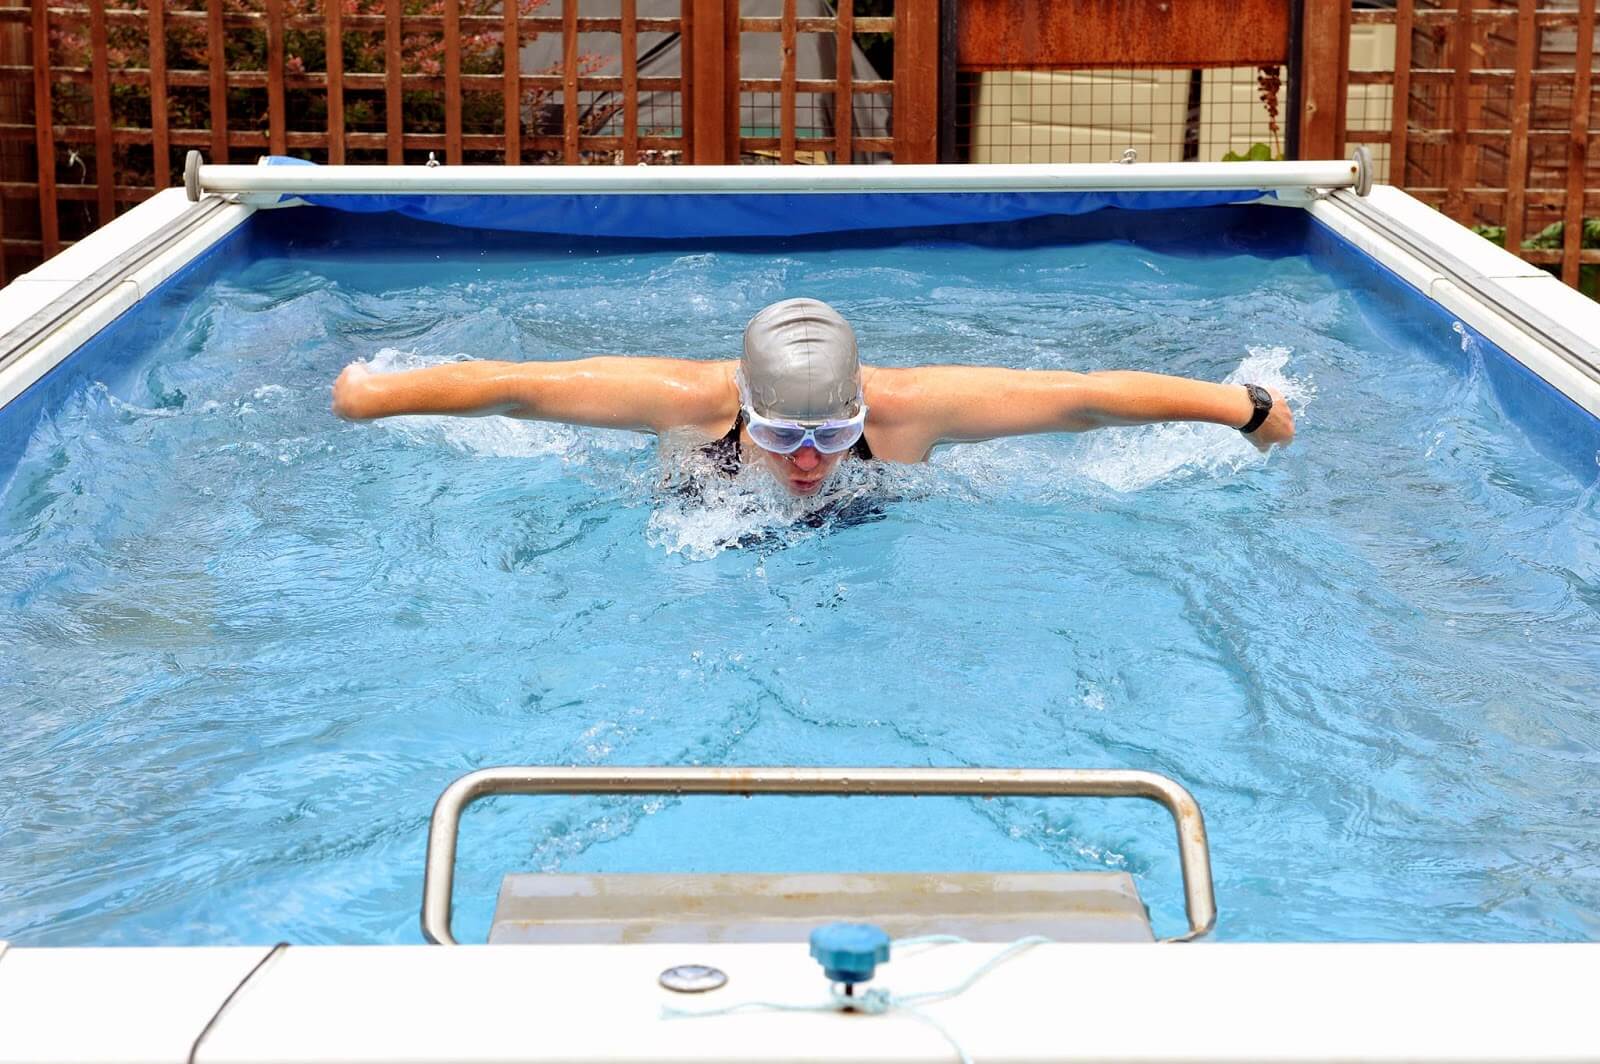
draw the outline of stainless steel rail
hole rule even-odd
[[[432,943],[455,945],[451,924],[456,851],[460,819],[467,806],[483,797],[508,794],[731,794],[1062,797],[1141,798],[1160,803],[1172,815],[1177,831],[1189,932],[1164,941],[1186,941],[1206,935],[1215,925],[1216,911],[1205,826],[1199,805],[1183,785],[1156,773],[1127,770],[1063,769],[706,767],[694,768],[648,767],[569,768],[533,766],[479,769],[454,781],[436,801],[430,826],[421,915],[422,934]]]
[[[184,178],[191,200],[210,194],[381,194],[524,195],[574,194],[1011,192],[1242,189],[1284,190],[1370,187],[1370,167],[1365,159],[1253,163],[1015,164],[771,167],[725,166],[621,167],[569,165],[511,166],[345,165],[320,167],[203,164],[198,152],[190,152]]]

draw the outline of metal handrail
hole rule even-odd
[[[461,777],[447,787],[436,802],[430,825],[421,914],[422,933],[430,943],[456,945],[451,926],[456,850],[460,819],[467,806],[482,797],[506,794],[732,794],[1062,797],[1135,797],[1159,802],[1173,817],[1177,832],[1189,932],[1163,941],[1187,941],[1206,935],[1215,925],[1216,913],[1206,832],[1200,806],[1182,785],[1158,773],[1130,770],[1067,769],[713,767],[575,767],[509,766],[482,769]]]
[[[1345,160],[1202,163],[965,164],[960,166],[924,164],[781,167],[722,166],[614,167],[574,165],[484,166],[373,165],[291,166],[205,164],[198,151],[191,151],[185,169],[185,185],[193,201],[207,194],[339,195],[354,194],[529,195],[575,194],[834,193],[1120,191],[1359,188],[1370,183],[1370,165],[1360,158]]]

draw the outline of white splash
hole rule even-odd
[[[1118,491],[1132,492],[1188,474],[1224,475],[1268,460],[1242,434],[1225,426],[1193,423],[1171,423],[1158,425],[1099,430],[1087,438],[1077,464],[1078,473]],[[1226,383],[1255,383],[1277,390],[1286,398],[1297,418],[1316,395],[1311,380],[1291,377],[1284,371],[1291,353],[1289,347],[1251,347],[1248,355],[1226,379]]]
[[[1476,395],[1480,385],[1484,368],[1482,347],[1461,321],[1454,321],[1451,326],[1452,330],[1458,337],[1460,350],[1467,358],[1467,371],[1460,386],[1453,390],[1454,395],[1461,397]]]
[[[856,501],[881,495],[888,474],[882,468],[848,460],[841,464],[821,491],[813,497],[792,497],[765,468],[747,461],[734,477],[722,473],[689,441],[668,438],[661,443],[662,483],[645,531],[648,544],[693,560],[707,560],[730,548],[756,539],[783,544],[817,533],[807,520]]]

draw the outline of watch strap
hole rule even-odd
[[[1272,395],[1264,388],[1255,384],[1246,384],[1245,386],[1254,406],[1253,414],[1247,423],[1238,430],[1242,433],[1248,435],[1257,430],[1270,414],[1273,404]]]

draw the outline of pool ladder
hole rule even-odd
[[[430,943],[456,945],[451,926],[456,850],[461,816],[469,805],[482,798],[499,795],[729,794],[823,795],[1140,798],[1157,802],[1171,814],[1176,828],[1189,930],[1165,941],[1188,941],[1207,935],[1217,921],[1206,830],[1199,805],[1185,787],[1162,775],[1146,771],[1091,769],[873,768],[723,767],[581,767],[507,766],[487,768],[462,776],[447,787],[435,804],[429,831],[421,915],[422,932]]]

